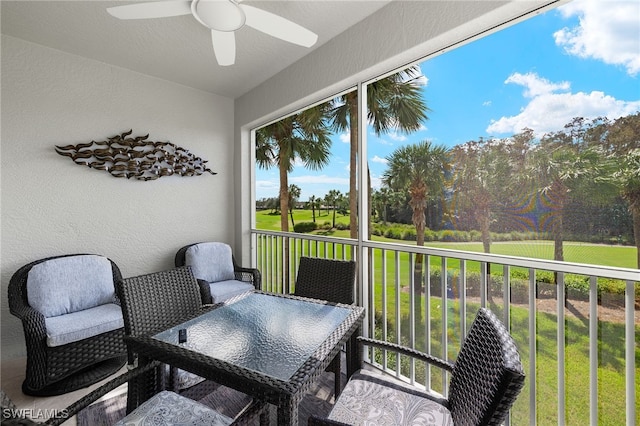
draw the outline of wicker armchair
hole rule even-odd
[[[130,336],[138,336],[154,334],[181,323],[200,314],[212,306],[202,307],[199,287],[190,267],[188,266],[124,279],[117,282],[116,287],[117,293],[121,301],[125,327],[125,335]],[[198,399],[203,397],[212,390],[212,382],[205,382],[203,378],[189,372],[171,367],[167,384],[166,375],[162,375],[163,381],[159,386],[168,388],[176,392]],[[136,364],[137,355],[129,350],[129,364]],[[257,410],[252,410],[251,415],[256,414]],[[267,414],[263,410],[260,414]],[[220,386],[214,383],[213,387]]]
[[[21,388],[25,394],[39,396],[59,395],[91,385],[114,373],[124,365],[126,358],[126,346],[123,340],[124,331],[121,311],[113,283],[121,278],[120,270],[114,262],[104,256],[78,254],[45,258],[30,263],[17,270],[9,281],[8,298],[10,312],[22,321],[27,351],[26,377]]]
[[[175,256],[175,267],[191,266],[193,274],[197,278],[201,294],[203,304],[220,303],[238,294],[256,289],[261,290],[261,273],[257,269],[238,266],[232,254],[231,247],[225,243],[215,242],[201,242],[187,245],[179,249]]]
[[[360,337],[361,344],[409,356],[451,372],[448,399],[429,394],[387,375],[383,375],[363,370],[353,375],[326,420],[312,416],[309,421],[309,426],[328,425],[361,424],[366,421],[370,424],[393,424],[398,426],[429,419],[429,424],[454,425],[499,425],[504,421],[524,384],[525,377],[515,343],[503,325],[491,311],[481,307],[454,363],[444,361],[427,354],[393,344]]]
[[[354,304],[354,286],[356,271],[356,262],[339,260],[305,257],[300,257],[298,272],[294,290],[294,294],[298,296],[324,300],[334,303]],[[334,372],[334,386],[335,398],[339,396],[341,388],[341,353],[337,354],[325,371]]]
[[[151,394],[151,397],[137,406],[115,425],[136,424],[146,424],[143,418],[155,424],[160,419],[165,419],[169,425],[172,419],[179,419],[181,424],[244,425],[253,424],[252,419],[262,411],[261,405],[257,403],[250,404],[233,419],[229,418],[206,406],[172,392],[165,391],[153,394],[157,388],[159,363],[155,362],[128,371],[112,379],[64,409],[57,411],[57,416],[51,417],[42,424],[22,416],[23,411],[19,410],[6,394],[0,390],[2,397],[2,425],[34,425],[43,424],[51,426],[56,426],[62,424],[96,401],[123,384],[137,380],[145,386],[128,386],[128,400],[139,401],[142,394]],[[140,391],[140,395],[133,394],[136,390]]]

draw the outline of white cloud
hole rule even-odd
[[[350,133],[343,133],[339,135],[339,137],[340,141],[344,143],[350,143]]]
[[[530,98],[551,93],[560,90],[570,90],[570,85],[568,82],[552,83],[534,73],[521,74],[519,73],[514,73],[506,79],[505,84],[512,83],[521,85],[525,87],[524,96]]]
[[[407,138],[406,136],[397,132],[391,132],[387,134],[392,140],[401,142],[406,140]]]
[[[486,101],[484,102],[483,102],[482,106],[483,106],[487,107],[492,105],[492,101]]]
[[[567,53],[583,58],[591,58],[600,60],[607,64],[624,66],[629,75],[634,76],[640,72],[640,2],[634,1],[576,0],[563,6],[558,9],[565,18],[579,16],[579,25],[572,28],[566,27],[554,33],[555,43],[564,48]]]
[[[372,159],[371,157],[371,162],[385,164],[385,166],[388,162],[389,161],[385,158],[380,157],[377,155],[375,155]]]
[[[613,119],[628,115],[640,110],[640,101],[622,101],[600,91],[570,93],[568,83],[552,83],[532,73],[523,75],[516,73],[508,78],[504,83],[513,83],[525,86],[524,96],[532,98],[528,104],[517,115],[493,120],[486,130],[490,134],[496,134],[517,133],[526,127],[532,129],[538,135],[548,132],[560,130],[575,117],[594,118],[604,116]]]

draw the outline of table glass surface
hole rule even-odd
[[[252,293],[241,299],[213,310],[184,323],[155,335],[154,338],[170,344],[179,345],[217,359],[286,381],[292,376],[351,313],[349,308],[256,293]],[[187,343],[178,344],[178,334],[180,329],[187,329]]]

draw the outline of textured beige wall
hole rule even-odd
[[[117,263],[125,277],[171,268],[176,250],[183,245],[202,240],[217,240],[233,243],[233,101],[228,99],[47,48],[7,36],[2,36],[1,90],[1,290],[2,359],[25,353],[21,323],[8,312],[7,287],[11,276],[22,265],[42,257],[81,252],[101,254],[109,257]],[[136,136],[150,133],[149,140],[175,143],[208,160],[211,168],[219,174],[190,177],[170,176],[147,182],[115,178],[105,172],[79,166],[54,151],[54,145],[74,144],[105,139],[132,128]]]

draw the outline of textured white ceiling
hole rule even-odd
[[[219,67],[213,54],[209,30],[197,22],[191,15],[143,20],[119,20],[106,13],[106,7],[134,3],[127,1],[9,1],[1,0],[1,33],[67,52],[235,99],[258,85],[387,4],[390,0],[378,1],[356,0],[323,1],[300,1],[296,0],[274,1],[246,0],[245,3],[285,17],[317,33],[319,37],[316,45],[309,49],[282,41],[245,26],[236,32],[237,57],[235,66]]]

